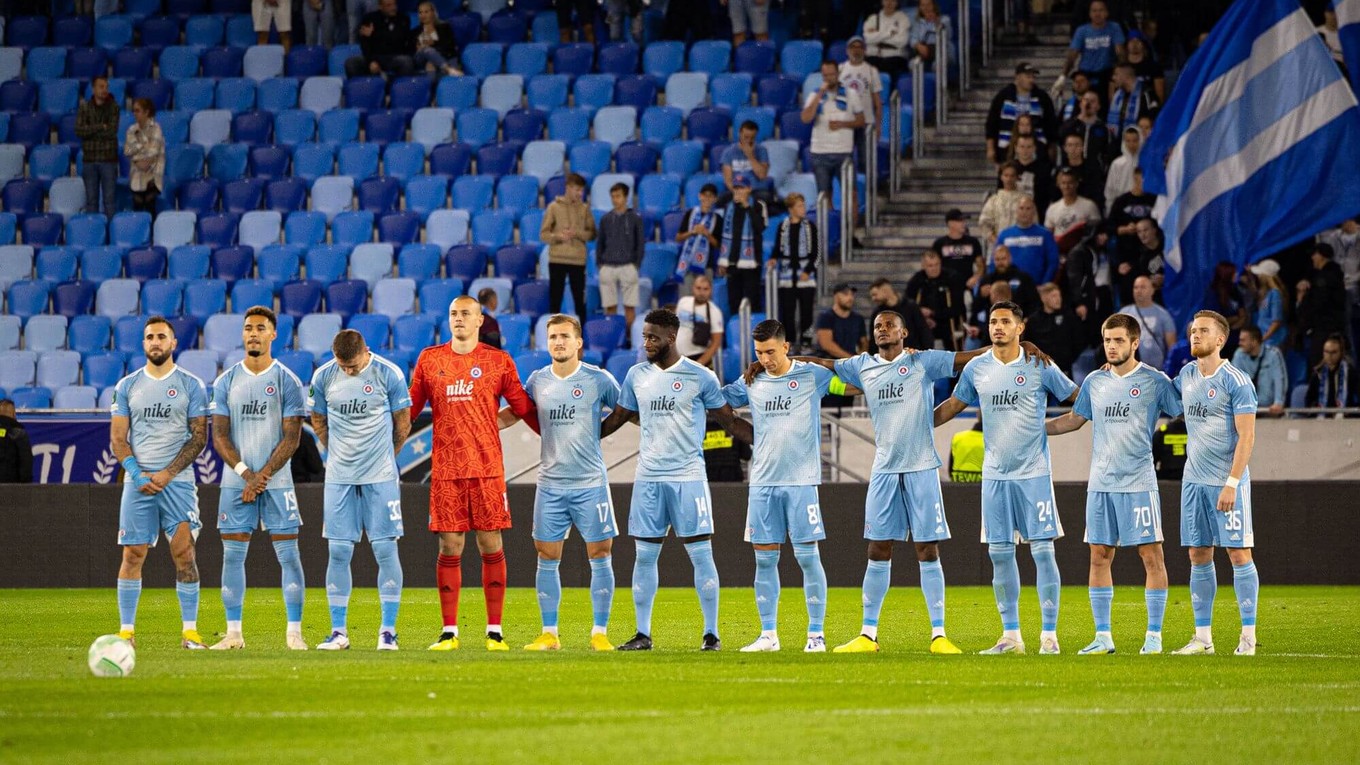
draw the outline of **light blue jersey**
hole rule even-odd
[[[111,409],[112,415],[129,418],[130,424],[128,439],[132,452],[142,472],[148,476],[169,466],[190,438],[189,420],[208,416],[208,397],[202,380],[176,365],[162,380],[152,377],[144,367],[128,375],[117,383]],[[172,480],[194,483],[194,470],[181,470]]]
[[[1187,429],[1187,456],[1183,478],[1184,482],[1222,487],[1229,475],[1238,439],[1234,417],[1239,414],[1256,414],[1257,400],[1254,387],[1249,378],[1226,360],[1212,375],[1206,377],[1201,374],[1197,363],[1187,364],[1175,378],[1175,386],[1181,396]],[[1244,471],[1241,480],[1248,480],[1248,471]]]
[[[735,408],[749,406],[755,434],[749,481],[751,486],[797,486],[820,485],[822,476],[820,402],[836,375],[820,366],[796,360],[783,376],[775,377],[766,372],[759,373],[749,387],[743,378],[721,389],[727,402]]]
[[[231,439],[244,463],[254,472],[262,469],[283,437],[283,418],[305,416],[304,396],[301,381],[282,364],[275,361],[259,374],[251,373],[242,361],[225,370],[213,384],[211,415],[229,417]],[[270,479],[266,489],[290,489],[294,486],[289,461],[285,463]],[[227,466],[221,481],[223,489],[244,489],[246,481]]]
[[[981,406],[985,447],[983,470],[983,479],[1015,481],[1051,475],[1051,463],[1045,427],[1046,400],[1051,392],[1060,402],[1068,399],[1077,387],[1057,366],[1046,366],[1036,360],[1027,360],[1023,353],[1010,363],[1001,363],[993,351],[974,358],[965,367],[952,395],[970,406]]]
[[[370,363],[356,375],[347,375],[333,359],[315,371],[310,388],[308,405],[312,412],[327,416],[329,430],[326,483],[361,485],[398,480],[399,476],[393,446],[392,413],[411,407],[411,401],[403,374],[395,365],[373,353]]]
[[[682,356],[673,366],[665,370],[650,362],[638,363],[629,370],[621,387],[619,406],[638,413],[641,429],[641,446],[635,480],[666,482],[703,481],[707,478],[702,448],[706,429],[706,410],[722,408],[726,403],[716,377],[712,371]]]
[[[1152,435],[1161,412],[1173,417],[1181,413],[1180,397],[1170,379],[1160,371],[1140,362],[1128,375],[1121,377],[1112,370],[1098,370],[1085,379],[1073,408],[1076,414],[1092,422],[1093,430],[1092,457],[1088,491],[1115,493],[1157,491],[1157,484],[1152,455]]]
[[[582,363],[569,377],[559,379],[550,366],[537,370],[531,374],[524,388],[537,407],[542,439],[539,481],[556,489],[579,489],[605,486],[607,479],[599,432],[600,423],[604,410],[615,408],[619,399],[619,385],[611,374],[597,367]]]
[[[935,450],[933,429],[934,381],[954,376],[955,353],[944,351],[929,350],[912,354],[903,353],[891,360],[867,353],[836,361],[835,372],[847,383],[863,390],[875,431],[875,457],[872,473],[904,473],[939,468],[941,462]]]

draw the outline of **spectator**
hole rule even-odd
[[[1360,383],[1354,363],[1345,354],[1345,338],[1338,333],[1330,335],[1322,344],[1321,360],[1311,371],[1305,398],[1305,405],[1309,408],[1351,408],[1360,406]]]
[[[607,22],[609,26],[611,41],[626,41],[625,30],[625,21],[628,21],[628,30],[636,44],[642,45],[644,41],[643,22],[643,0],[610,0],[606,3],[607,11]]]
[[[1100,97],[1088,90],[1078,103],[1076,116],[1072,117],[1058,129],[1059,142],[1066,142],[1069,136],[1081,136],[1081,150],[1086,157],[1104,158],[1109,156],[1111,151],[1110,129],[1100,114]]]
[[[769,40],[769,10],[770,0],[720,0],[721,4],[727,6],[733,34],[732,43],[734,48],[747,40],[749,32],[758,41]],[[691,12],[706,12],[697,9]]]
[[[999,233],[998,242],[1007,248],[1009,257],[1017,269],[1039,282],[1055,281],[1059,264],[1059,254],[1056,241],[1052,233],[1038,222],[1034,200],[1024,196],[1016,206],[1016,224]]]
[[[714,208],[718,198],[717,187],[711,183],[705,183],[699,193],[700,206],[691,209],[684,214],[676,239],[680,249],[677,265],[676,278],[683,281],[693,275],[705,273],[709,266],[712,250],[718,246],[718,239],[714,233],[721,225],[721,213]]]
[[[1115,67],[1107,123],[1110,135],[1121,135],[1126,128],[1136,128],[1138,119],[1144,116],[1149,116],[1155,118],[1157,107],[1154,93],[1145,88],[1143,81],[1137,77],[1135,65],[1125,62]]]
[[[1124,130],[1121,148],[1121,155],[1110,164],[1106,179],[1104,193],[1108,212],[1112,209],[1115,200],[1133,189],[1133,172],[1138,166],[1138,156],[1141,145],[1142,136],[1137,127],[1130,127]]]
[[[798,5],[798,37],[802,39],[816,39],[821,41],[825,47],[831,44],[833,37],[840,40],[843,36],[839,34],[839,20],[842,15],[837,13],[832,0],[802,0]],[[671,7],[675,7],[679,3],[671,3]]]
[[[1070,376],[1073,362],[1086,348],[1086,333],[1079,319],[1073,311],[1064,305],[1062,290],[1055,284],[1050,282],[1038,287],[1042,308],[1028,317],[1025,324],[1025,338],[1031,341],[1051,357],[1056,365]]]
[[[762,309],[762,273],[765,259],[763,235],[769,219],[764,203],[751,199],[751,179],[743,173],[733,177],[732,198],[716,225],[715,234],[719,241],[717,264],[718,275],[727,277],[730,316],[737,316],[743,298],[748,299],[753,312]]]
[[[97,76],[91,80],[92,98],[82,101],[77,110],[76,135],[80,138],[83,157],[83,174],[86,200],[85,213],[101,213],[101,199],[104,214],[111,218],[115,212],[115,190],[119,170],[118,149],[119,105],[111,95],[107,77]]]
[[[350,44],[361,44],[362,40],[359,31],[363,21],[363,17],[377,10],[379,6],[378,0],[340,0],[337,4],[337,8],[347,16],[348,30],[348,36],[346,41]]]
[[[1092,201],[1102,211],[1105,205],[1104,190],[1106,178],[1106,172],[1103,158],[1097,154],[1086,152],[1084,140],[1079,134],[1071,133],[1063,138],[1063,152],[1057,170],[1070,169],[1078,173],[1078,194]],[[1055,176],[1052,188],[1056,192],[1060,192],[1057,188]]]
[[[615,315],[621,299],[627,326],[632,328],[639,299],[639,270],[644,254],[644,240],[643,221],[639,214],[628,206],[629,188],[625,183],[616,183],[609,189],[613,209],[604,215],[599,226],[596,251],[598,268],[598,284],[604,314]]]
[[[483,317],[483,321],[479,331],[478,341],[499,349],[503,347],[503,340],[498,321],[495,317],[498,311],[499,295],[493,287],[485,287],[478,291],[477,297]]]
[[[1151,217],[1138,220],[1135,225],[1135,232],[1139,242],[1135,261],[1119,265],[1120,273],[1130,277],[1147,276],[1160,301],[1160,291],[1164,283],[1165,273],[1164,236],[1157,222]]]
[[[865,60],[865,46],[863,38],[857,35],[850,38],[847,45],[847,61],[839,66],[839,81],[849,90],[857,95],[865,111],[865,127],[855,128],[854,135],[855,145],[859,153],[859,163],[862,170],[868,150],[867,137],[867,125],[881,126],[883,110],[882,87],[882,79],[877,69]]]
[[[994,246],[1000,231],[1014,225],[1018,201],[1026,195],[1019,188],[1020,165],[1012,160],[1002,165],[998,172],[999,188],[988,197],[983,206],[979,219],[979,225],[987,248]],[[972,288],[976,281],[970,277],[967,287]]]
[[[1154,291],[1153,281],[1147,275],[1140,275],[1132,283],[1133,302],[1123,307],[1119,312],[1135,318],[1140,323],[1141,340],[1138,352],[1141,361],[1157,369],[1164,369],[1168,352],[1177,344],[1176,322],[1167,310],[1153,301]],[[1178,368],[1167,372],[1173,375],[1179,372]]]
[[[995,95],[990,106],[985,125],[985,134],[988,160],[997,163],[1003,161],[1011,141],[1015,120],[1021,115],[1030,115],[1036,119],[1034,134],[1038,143],[1048,143],[1056,133],[1057,124],[1055,111],[1052,101],[1047,93],[1035,87],[1035,77],[1040,73],[1037,68],[1028,63],[1020,63],[1015,67],[1014,80]]]
[[[982,479],[982,470],[985,453],[985,446],[982,428],[982,417],[980,408],[974,424],[970,429],[957,432],[951,439],[951,444],[949,468],[951,481],[959,483],[980,483]]]
[[[1311,364],[1316,364],[1322,357],[1322,340],[1335,333],[1345,335],[1345,297],[1344,276],[1339,265],[1334,260],[1334,250],[1327,243],[1319,243],[1314,246],[1311,256],[1312,269],[1308,277],[1296,284],[1296,301],[1300,336],[1306,344]]]
[[[33,479],[32,473],[33,459],[29,437],[25,428],[16,418],[15,404],[11,399],[0,399],[0,483],[32,483]]]
[[[130,187],[133,194],[133,206],[135,211],[145,211],[155,217],[157,208],[156,201],[164,184],[165,158],[165,142],[162,130],[154,119],[155,109],[153,102],[145,97],[133,101],[133,113],[135,120],[128,128],[124,143],[124,152],[131,162]]]
[[[770,167],[767,149],[755,141],[760,128],[754,121],[743,121],[738,131],[738,141],[728,146],[723,152],[721,158],[723,178],[726,188],[733,189],[734,175],[743,174],[751,179],[753,194],[767,205],[772,201],[771,190],[774,181],[768,177]],[[720,204],[726,205],[732,196],[728,195],[725,199],[719,199]]]
[[[333,46],[335,41],[336,17],[333,0],[305,0],[302,4],[302,13],[304,28],[305,44],[311,46],[320,46],[329,51]]]
[[[934,346],[934,337],[920,307],[913,301],[899,295],[891,281],[883,276],[871,283],[869,291],[871,301],[875,305],[867,325],[872,326],[879,315],[885,311],[894,311],[902,317],[904,327],[908,332],[910,346],[922,349],[928,349]],[[870,350],[876,352],[878,348],[871,335],[867,341]]]
[[[580,41],[595,44],[594,22],[599,0],[554,0],[556,13],[558,18],[560,43],[567,44],[573,43],[573,28],[581,31]],[[694,16],[707,15],[694,12]]]
[[[906,299],[917,304],[935,340],[943,344],[943,349],[953,351],[961,350],[961,341],[966,334],[965,321],[964,284],[956,274],[944,269],[941,255],[932,249],[922,255],[922,268],[909,279],[906,286]]]
[[[1108,281],[1108,273],[1101,255],[1107,242],[1107,236],[1097,229],[1086,234],[1079,243],[1066,253],[1062,269],[1064,302],[1089,329],[1091,342],[1099,341],[1099,324],[1112,310],[1113,301]]]
[[[1278,262],[1272,259],[1265,259],[1249,267],[1241,276],[1249,314],[1248,322],[1262,331],[1262,341],[1266,346],[1282,348],[1288,337],[1289,332],[1284,311],[1287,294],[1284,286],[1278,275],[1280,270]]]
[[[778,290],[778,316],[791,340],[798,344],[807,342],[807,334],[813,323],[816,298],[817,267],[820,257],[820,247],[816,225],[807,217],[806,200],[802,194],[795,192],[786,197],[788,217],[780,223],[775,236],[774,251],[768,267],[777,270],[775,274]]]
[[[1237,268],[1232,262],[1220,261],[1215,267],[1213,276],[1203,301],[1203,308],[1219,313],[1227,319],[1231,329],[1239,329],[1246,325],[1247,319],[1246,302],[1237,284]],[[1224,353],[1229,356],[1235,349],[1234,337],[1230,334]]]
[[[713,20],[711,14],[704,12],[696,12],[692,4],[681,2],[669,2],[665,9],[662,26],[662,39],[689,42],[710,39],[713,35]],[[561,27],[561,38],[563,42],[570,42],[569,28]],[[559,21],[562,17],[561,4],[569,0],[556,0],[559,4]]]
[[[882,0],[881,10],[866,19],[863,26],[863,35],[867,49],[867,60],[880,71],[887,73],[894,82],[907,71],[908,61],[907,55],[911,23],[907,14],[901,10],[899,0]]]
[[[1286,362],[1279,348],[1263,344],[1261,329],[1254,325],[1247,325],[1240,330],[1238,347],[1231,360],[1234,367],[1250,377],[1255,388],[1258,405],[1257,416],[1281,417],[1287,403],[1288,388]]]
[[[740,483],[745,480],[742,462],[750,459],[752,447],[733,438],[710,412],[706,418],[705,434],[702,445],[707,478],[710,483]]]
[[[1166,85],[1164,68],[1155,59],[1142,33],[1135,31],[1130,34],[1127,44],[1127,62],[1134,67],[1135,76],[1140,82],[1145,92],[1151,93],[1153,97],[1153,108],[1156,109],[1166,102]]]
[[[345,63],[346,75],[351,78],[372,75],[408,76],[414,73],[415,34],[409,25],[408,16],[398,13],[396,0],[379,0],[378,9],[363,16],[357,30],[362,55],[349,58]]]
[[[909,45],[913,57],[920,58],[927,64],[933,64],[939,36],[945,32],[946,21],[941,14],[936,0],[920,0],[916,19],[909,32]]]
[[[1129,192],[1120,196],[1113,201],[1107,223],[1107,234],[1114,236],[1114,276],[1120,304],[1132,301],[1133,268],[1138,262],[1140,243],[1137,231],[1137,221],[1150,218],[1156,201],[1156,196],[1145,192],[1142,185],[1142,170],[1135,167],[1132,176],[1132,187]]]
[[[1085,234],[1096,232],[1102,219],[1101,211],[1093,201],[1078,194],[1078,175],[1072,168],[1064,168],[1057,174],[1057,184],[1061,197],[1050,205],[1045,215],[1044,225],[1053,235],[1056,240],[1064,240],[1065,247],[1060,246],[1059,251],[1070,250]]]
[[[856,288],[845,282],[833,287],[833,305],[818,317],[816,324],[816,344],[821,356],[834,359],[849,358],[868,349],[869,343],[864,317],[854,311]]]
[[[802,122],[813,124],[810,146],[810,155],[819,196],[830,196],[834,180],[838,176],[845,161],[851,158],[854,148],[854,131],[866,124],[865,109],[857,94],[845,87],[839,80],[839,67],[834,61],[826,60],[821,64],[822,86],[805,101],[801,115]]]
[[[967,226],[967,216],[960,210],[955,208],[948,211],[945,216],[947,231],[945,235],[936,239],[929,248],[942,259],[944,270],[953,275],[960,286],[966,286],[970,288],[975,285],[985,271],[985,251],[981,242],[969,234]]]
[[[1332,247],[1335,260],[1342,270],[1347,296],[1347,314],[1350,318],[1348,329],[1353,339],[1359,335],[1355,326],[1360,323],[1360,218],[1352,218],[1343,222],[1339,228],[1324,232],[1318,236],[1318,240]]]
[[[984,276],[979,285],[979,294],[986,300],[974,302],[981,302],[988,306],[999,301],[996,295],[996,286],[1005,284],[1006,300],[1012,300],[1021,306],[1023,312],[1028,315],[1039,309],[1040,301],[1034,279],[1026,272],[1020,269],[1014,264],[1010,248],[1004,244],[997,247],[993,254],[993,269]],[[986,337],[987,316],[985,309],[981,318],[982,337]]]
[[[579,313],[585,314],[585,269],[587,257],[586,244],[596,238],[594,215],[583,200],[586,184],[585,178],[576,173],[571,173],[566,178],[565,193],[553,201],[546,209],[540,229],[540,239],[549,245],[550,312],[560,314],[565,285],[569,278],[574,306]]]
[[[1324,12],[1324,23],[1315,29],[1323,40],[1334,62],[1349,76],[1345,61],[1345,56],[1339,33],[1339,24],[1335,11],[1329,7]]]
[[[1123,59],[1125,38],[1122,30],[1118,24],[1110,22],[1108,6],[1104,0],[1092,0],[1089,9],[1090,23],[1081,26],[1075,31],[1066,56],[1065,75],[1077,69],[1087,72],[1090,78],[1092,89],[1103,94],[1109,85],[1111,74],[1116,62]]]
[[[712,282],[709,276],[702,274],[694,279],[691,295],[680,298],[676,306],[676,312],[681,324],[676,336],[676,346],[679,353],[707,367],[722,344],[725,324],[723,312],[712,300]]]
[[[1031,197],[1036,205],[1045,210],[1053,197],[1051,180],[1053,167],[1047,156],[1038,152],[1036,142],[1033,137],[1021,136],[1014,142],[1015,154],[1013,159],[1019,170],[1017,189],[1025,195]]]
[[[463,72],[457,67],[458,55],[456,41],[450,24],[439,19],[435,5],[427,0],[419,5],[418,12],[419,24],[415,31],[415,47],[414,64],[417,71],[431,71],[438,75],[460,76]]]
[[[1011,145],[1007,150],[1003,158],[1005,160],[1013,160],[1015,156],[1014,146],[1017,139],[1026,136],[1034,138],[1037,152],[1042,155],[1047,156],[1051,154],[1051,147],[1047,140],[1036,133],[1036,119],[1034,115],[1028,114],[1017,115],[1014,121],[1014,125],[1012,130]]]
[[[252,5],[253,24],[258,45],[267,45],[269,40],[271,23],[277,31],[286,55],[291,48],[292,0],[253,0]]]
[[[1081,112],[1081,102],[1087,92],[1091,92],[1089,76],[1085,72],[1079,70],[1072,72],[1069,78],[1073,93],[1058,106],[1058,117],[1064,123],[1076,117]],[[1099,114],[1099,95],[1096,99],[1096,114]]]
[[[294,482],[302,484],[324,483],[325,475],[325,465],[321,458],[313,433],[310,428],[304,427],[301,431],[297,448],[289,461]]]

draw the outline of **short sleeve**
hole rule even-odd
[[[190,376],[190,382],[187,386],[188,390],[188,404],[186,412],[186,416],[191,419],[206,417],[209,413],[209,404],[207,392],[202,381]]]
[[[639,407],[634,389],[636,365],[628,371],[623,382],[620,387],[620,391],[618,399],[618,406],[631,411],[639,411]]]
[[[1055,365],[1051,364],[1041,366],[1041,374],[1044,386],[1054,397],[1061,401],[1068,399],[1077,388],[1074,382],[1069,378]]]
[[[290,373],[285,372],[281,377],[283,417],[300,417],[305,416],[306,410],[302,388],[300,381]]]
[[[936,350],[928,350],[921,353],[923,368],[930,380],[948,379],[954,377],[954,368],[956,361],[956,356],[955,352]]]
[[[228,400],[229,392],[229,372],[223,372],[214,382],[210,398],[209,409],[212,415],[229,416]],[[284,416],[288,416],[286,412]]]
[[[537,404],[535,393],[535,384],[542,370],[542,369],[533,371],[527,379],[523,387],[527,396]]]
[[[411,408],[412,402],[403,373],[394,366],[384,363],[383,368],[387,391],[387,401],[390,411],[405,410]]]
[[[313,376],[309,389],[307,400],[307,407],[314,413],[322,415],[326,415],[328,410],[325,395],[325,381],[323,377],[324,372],[324,368],[316,371]]]
[[[831,385],[833,381],[838,376],[833,372],[818,365],[809,365],[811,369],[814,380],[817,387],[819,396],[824,396],[828,394]]]
[[[1123,31],[1120,25],[1116,23],[1109,23],[1110,32],[1112,45],[1122,45],[1126,43],[1126,39]]]
[[[605,370],[601,370],[597,377],[599,388],[600,399],[603,406],[610,409],[616,408],[619,404],[620,392],[620,386],[612,374]]]
[[[700,375],[700,394],[706,409],[719,409],[727,404],[715,375],[710,372]]]
[[[1093,420],[1091,396],[1090,392],[1094,375],[1086,377],[1080,388],[1078,396],[1071,411],[1088,421]]]
[[[973,381],[973,371],[974,367],[970,364],[962,372],[952,394],[957,399],[970,406],[976,406],[978,402],[978,394]]]
[[[768,151],[765,146],[761,144],[757,144],[755,150],[756,157],[760,162],[768,164],[769,160]]]
[[[130,417],[130,409],[128,405],[128,398],[131,386],[130,381],[132,376],[129,376],[120,381],[116,386],[111,406],[111,416]]]
[[[1257,397],[1254,387],[1249,382],[1239,382],[1232,392],[1233,414],[1256,414],[1258,406]]]
[[[1172,386],[1174,391],[1178,398],[1183,397],[1182,380],[1182,375],[1178,373],[1176,377],[1172,379]]]
[[[736,149],[735,145],[731,145],[722,152],[720,163],[723,166],[730,166],[736,158],[738,150]]]
[[[1169,416],[1174,417],[1183,415],[1183,403],[1175,382],[1162,375],[1159,379],[1159,386],[1161,393],[1160,409]]]
[[[818,96],[818,92],[812,92],[808,96],[804,101],[803,109],[805,109],[813,104],[817,101]]]
[[[734,408],[739,408],[749,404],[749,393],[747,388],[743,379],[728,384],[722,388],[722,394],[727,403]]]
[[[855,387],[863,389],[861,374],[863,366],[868,358],[868,354],[859,354],[851,357],[837,360],[834,364],[834,373],[847,383]]]
[[[1084,26],[1077,29],[1072,38],[1069,48],[1072,50],[1082,50],[1084,46],[1084,36],[1086,29]]]

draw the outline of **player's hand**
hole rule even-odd
[[[1023,340],[1020,344],[1025,353],[1025,357],[1027,361],[1037,360],[1044,366],[1053,366],[1053,359],[1031,342]]]
[[[1075,311],[1079,319],[1085,321],[1087,317],[1088,313],[1087,305],[1080,304],[1076,307]]]
[[[743,374],[744,381],[749,385],[752,383],[755,378],[765,368],[758,362],[753,362],[748,367]]]
[[[1267,409],[1271,417],[1279,417],[1283,415],[1284,411],[1284,406],[1278,403],[1274,403]]]
[[[258,497],[258,493],[252,485],[248,483],[246,487],[242,490],[241,497],[241,501],[246,504],[254,503]]]
[[[1220,512],[1229,513],[1234,509],[1236,497],[1236,489],[1225,485],[1220,492],[1217,502],[1217,508]]]
[[[248,486],[257,497],[265,492],[268,483],[271,477],[267,472],[261,471],[260,472],[250,473],[247,482]]]
[[[726,266],[718,266],[718,276],[725,278],[728,270]]]

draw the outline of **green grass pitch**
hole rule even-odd
[[[1215,636],[1221,655],[1208,657],[1139,656],[1144,616],[1141,587],[1118,587],[1114,609],[1118,655],[1076,657],[1092,633],[1085,588],[1066,587],[1060,635],[1064,656],[930,656],[920,592],[896,587],[888,597],[879,655],[803,655],[805,619],[798,585],[786,581],[781,614],[782,654],[748,655],[736,651],[759,633],[750,589],[722,592],[722,654],[699,653],[699,611],[693,591],[669,588],[659,595],[654,630],[659,649],[650,654],[594,654],[588,651],[589,605],[585,589],[564,592],[562,632],[566,651],[535,655],[516,650],[539,632],[533,591],[511,590],[505,619],[512,653],[487,654],[478,639],[484,614],[477,589],[464,592],[464,645],[456,654],[432,654],[423,650],[439,628],[436,592],[423,589],[406,592],[400,622],[402,652],[376,653],[376,592],[356,590],[351,609],[352,650],[339,654],[285,651],[280,593],[258,585],[247,596],[244,652],[187,652],[178,648],[178,609],[172,589],[147,590],[140,605],[137,671],[128,679],[96,679],[88,673],[84,654],[95,636],[117,630],[114,590],[0,590],[0,762],[238,763],[467,763],[1032,762],[1358,762],[1360,753],[1360,587],[1264,587],[1258,655],[1234,658],[1237,618],[1230,585],[1220,587]],[[948,591],[949,635],[969,654],[990,645],[1000,632],[990,588],[953,588]],[[858,590],[832,590],[827,640],[835,645],[854,636],[859,622]],[[1165,634],[1168,649],[1184,644],[1192,632],[1187,591],[1172,588]],[[205,588],[199,626],[209,643],[224,628],[217,591]],[[328,625],[323,592],[313,589],[307,602],[306,638],[317,643]],[[632,607],[626,586],[618,592],[611,636],[617,642],[632,635]],[[1038,612],[1031,586],[1021,604],[1026,640],[1037,652]]]

